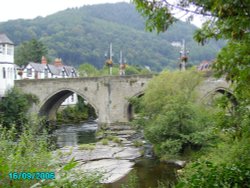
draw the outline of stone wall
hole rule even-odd
[[[128,108],[129,104],[128,99],[139,94],[143,93],[148,82],[154,75],[135,75],[131,76],[118,76],[75,78],[46,79],[38,80],[19,80],[15,81],[15,85],[22,90],[27,93],[34,94],[39,97],[40,101],[39,105],[33,107],[31,111],[47,116],[51,120],[55,119],[55,114],[61,103],[63,101],[74,92],[81,96],[91,104],[95,109],[99,119],[99,123],[105,123],[110,124],[118,122],[128,122]]]

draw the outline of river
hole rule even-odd
[[[161,162],[155,158],[149,157],[144,157],[137,160],[134,166],[132,171],[126,176],[120,180],[114,183],[105,185],[106,188],[119,188],[122,184],[126,184],[129,180],[130,174],[135,174],[138,178],[139,187],[142,188],[149,188],[149,187],[153,188],[158,187],[158,181],[164,182],[168,182],[172,183],[176,181],[175,171],[175,167]],[[54,131],[53,135],[57,148],[61,148],[65,146],[75,146],[80,144],[93,143],[97,141],[95,137],[95,133],[98,127],[96,122],[85,122],[87,123],[67,125],[62,125]]]

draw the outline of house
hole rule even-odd
[[[14,44],[5,34],[1,34],[0,32],[0,98],[4,97],[7,91],[14,86],[14,81],[16,73],[16,69],[14,63]]]
[[[62,60],[58,58],[56,58],[53,65],[52,64],[48,64],[46,58],[43,56],[40,63],[29,62],[27,66],[24,69],[22,74],[22,78],[25,79],[37,79],[56,78],[64,78],[77,77],[77,73],[74,67],[69,66],[65,66],[62,64]]]
[[[202,61],[197,67],[197,70],[200,71],[207,71],[211,70],[212,64],[214,62],[210,61],[207,61],[206,60]]]
[[[63,59],[57,58],[55,59],[54,64],[48,64],[47,59],[43,56],[41,59],[41,63],[39,63],[29,62],[27,66],[23,69],[22,75],[22,79],[40,79],[59,78],[67,78],[78,77],[76,69],[74,67],[68,66],[63,65],[62,60]],[[67,98],[62,104],[63,106],[66,105],[72,105],[77,103],[77,96],[78,95],[74,94],[73,95]]]

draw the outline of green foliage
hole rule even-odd
[[[229,164],[215,165],[208,161],[204,161],[206,162],[197,162],[193,164],[194,169],[196,173],[191,176],[184,181],[180,183],[175,187],[178,188],[195,188],[202,187],[206,188],[215,187],[234,187],[236,188],[249,187],[250,177],[250,168],[245,166],[244,164]]]
[[[115,143],[121,144],[120,143],[122,142],[121,139],[117,138],[119,137],[115,137],[111,140]]]
[[[212,112],[206,109],[195,101],[195,95],[196,97],[195,89],[201,81],[199,74],[191,70],[192,71],[180,72],[164,72],[158,76],[153,78],[148,85],[148,87],[142,100],[142,105],[140,108],[142,111],[141,118],[144,124],[144,130],[145,136],[150,142],[154,144],[154,148],[157,155],[166,158],[178,155],[188,147],[198,147],[207,145],[210,140],[214,138],[212,133],[212,129],[214,126],[214,122],[212,118]]]
[[[222,108],[214,118],[214,122],[219,129],[218,132],[221,137],[221,143],[211,151],[206,153],[198,162],[191,163],[190,167],[186,168],[184,173],[184,177],[176,187],[249,187],[250,178],[249,155],[249,136],[250,114],[249,108],[250,102],[250,90],[249,86],[250,74],[249,61],[250,63],[250,55],[249,51],[250,45],[250,35],[249,31],[250,23],[249,11],[250,9],[248,0],[237,1],[231,0],[224,1],[216,0],[212,1],[194,0],[182,0],[176,1],[174,5],[164,0],[154,1],[143,0],[145,1],[134,0],[138,10],[142,12],[146,18],[154,23],[151,28],[155,29],[159,32],[164,31],[169,28],[164,25],[172,24],[172,15],[159,13],[164,10],[170,11],[173,7],[190,14],[194,13],[211,17],[195,33],[194,37],[197,42],[204,44],[210,39],[225,39],[229,42],[218,54],[213,66],[213,69],[218,77],[224,77],[229,81],[234,92],[235,98],[233,106],[224,98],[218,103]],[[191,6],[196,6],[195,11]],[[156,17],[150,15],[157,15]]]
[[[250,75],[250,69],[249,65],[250,59],[250,54],[249,50],[250,46],[250,36],[249,33],[246,37],[241,40],[236,40],[232,39],[229,41],[227,46],[223,48],[219,54],[218,54],[216,63],[214,64],[214,68],[216,71],[217,76],[220,76],[225,75],[227,80],[232,81],[232,85],[234,86],[235,94],[238,100],[242,101],[246,106],[250,104],[250,90],[248,86],[249,85]]]
[[[109,141],[109,140],[105,138],[101,140],[102,145],[108,145]]]
[[[226,137],[226,141],[222,142],[208,154],[203,156],[200,160],[191,163],[183,170],[185,170],[183,175],[180,179],[180,181],[176,187],[212,187],[249,187],[250,177],[250,167],[249,163],[250,157],[249,147],[250,145],[249,138],[249,134],[244,136],[242,139],[233,141],[233,145],[231,139]]]
[[[75,9],[68,9],[46,17],[45,18],[39,17],[32,20],[14,20],[0,24],[0,32],[6,33],[14,42],[18,47],[15,60],[19,65],[23,64],[23,60],[19,59],[19,47],[23,42],[28,41],[34,38],[41,42],[48,47],[48,59],[54,59],[60,56],[67,65],[79,66],[81,63],[86,62],[93,65],[99,69],[103,67],[105,60],[104,53],[108,50],[110,41],[113,43],[113,47],[114,55],[113,59],[114,63],[119,64],[119,51],[122,50],[128,64],[131,65],[149,66],[155,72],[167,67],[172,69],[177,67],[177,63],[179,56],[180,47],[174,47],[170,44],[174,41],[179,41],[185,39],[190,52],[190,61],[195,64],[205,59],[209,60],[214,59],[218,50],[222,47],[223,43],[213,41],[206,47],[201,47],[196,44],[192,38],[192,36],[196,27],[187,23],[180,21],[174,26],[170,27],[168,33],[161,34],[149,33],[145,32],[144,27],[144,21],[136,11],[133,4],[123,3],[107,4],[89,6],[85,6]]]
[[[85,64],[81,64],[78,69],[78,70],[80,77],[84,77],[89,76],[89,77],[94,76],[98,76],[99,74],[98,70],[92,65],[87,63],[83,63]]]
[[[160,0],[159,1],[139,0],[133,0],[139,12],[147,18],[147,23],[154,23],[150,25],[147,25],[149,30],[156,29],[159,33],[167,30],[169,25],[173,23],[173,14],[169,13],[173,7],[182,11],[192,16],[193,13],[211,17],[202,25],[202,27],[195,32],[194,37],[197,42],[204,44],[210,39],[216,39],[214,40],[224,39],[229,40],[227,44],[218,55],[213,67],[218,77],[225,76],[227,80],[232,81],[235,88],[236,98],[245,100],[245,105],[249,105],[250,91],[248,85],[250,78],[250,67],[249,69],[250,54],[249,50],[250,46],[250,36],[249,29],[250,25],[249,10],[250,9],[248,0],[237,1],[231,0],[223,1],[217,0],[211,1],[191,0],[179,0],[172,4],[166,1]],[[197,7],[194,11],[191,5],[195,5]],[[165,15],[161,13],[165,11]]]
[[[37,40],[37,39],[33,39],[27,42],[26,41],[21,44],[21,45],[17,47],[15,54],[15,63],[20,66],[22,65],[26,65],[30,62],[33,62],[40,63],[41,61],[42,56],[46,56],[48,53],[48,51],[46,47],[43,43],[43,42]]]
[[[51,155],[48,149],[49,147],[47,140],[47,134],[44,130],[38,134],[37,130],[39,123],[35,122],[30,124],[26,124],[21,134],[17,136],[17,130],[13,127],[9,130],[0,126],[0,172],[1,176],[0,187],[28,187],[36,183],[36,180],[32,181],[18,180],[10,180],[8,173],[13,172],[48,172],[53,171],[53,167],[49,165],[51,157]]]
[[[74,122],[76,123],[82,121],[87,120],[88,117],[87,110],[86,108],[84,111],[78,111],[76,107],[74,106],[69,106],[65,107],[61,112],[60,109],[57,113],[57,122],[60,123],[67,123]]]
[[[80,144],[82,145],[78,145],[78,149],[81,150],[94,150],[95,149],[95,145],[91,144]]]
[[[135,140],[134,142],[133,140],[133,144],[135,147],[139,147],[143,146],[143,142],[140,140]]]
[[[19,131],[21,130],[23,125],[27,123],[28,119],[28,117],[27,113],[32,104],[38,102],[38,98],[36,96],[29,94],[25,94],[15,88],[11,89],[7,93],[6,97],[1,100],[0,103],[0,122],[3,126],[4,127],[10,128],[15,125],[16,127]]]
[[[70,162],[62,165],[57,157],[61,158],[63,155],[56,155],[51,153],[51,149],[53,149],[49,142],[49,136],[43,128],[41,131],[41,120],[37,119],[29,122],[23,127],[23,133],[17,134],[17,130],[13,127],[9,130],[0,126],[0,176],[1,180],[0,183],[0,187],[5,188],[14,187],[18,188],[25,187],[51,187],[55,188],[64,187],[84,187],[93,188],[102,187],[99,182],[102,176],[101,174],[93,173],[87,173],[80,172],[75,169],[78,164],[73,158]],[[55,172],[55,179],[51,180],[42,181],[36,180],[11,180],[9,176],[10,172],[14,173],[15,172],[19,173],[22,172]]]
[[[76,105],[68,106],[63,109],[58,111],[57,114],[57,122],[60,123],[70,123],[74,122],[76,123],[87,120],[89,118],[96,118],[96,115],[95,110],[90,104],[86,104],[85,105],[84,100],[82,97],[78,96],[78,101]]]
[[[126,184],[122,184],[121,187],[122,188],[137,188],[141,187],[139,185],[139,181],[138,177],[134,171],[131,171],[133,172],[129,174],[128,178],[128,182]]]
[[[249,150],[250,144],[249,136],[250,114],[249,108],[240,102],[232,109],[232,105],[229,103],[230,99],[226,99],[224,95],[218,103],[221,108],[215,115],[214,117],[218,135],[220,136],[217,145],[213,148],[209,150],[201,156],[199,160],[191,163],[184,169],[184,173],[180,180],[180,183],[178,183],[177,187],[249,187],[250,178],[249,180],[250,168],[249,162],[250,158],[250,154]]]

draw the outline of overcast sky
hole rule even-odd
[[[88,5],[106,3],[126,2],[130,2],[130,0],[3,0],[0,4],[0,22],[16,19],[21,18],[30,19],[34,18],[38,16],[43,16],[43,17],[68,8],[79,7],[83,6],[84,5]]]

